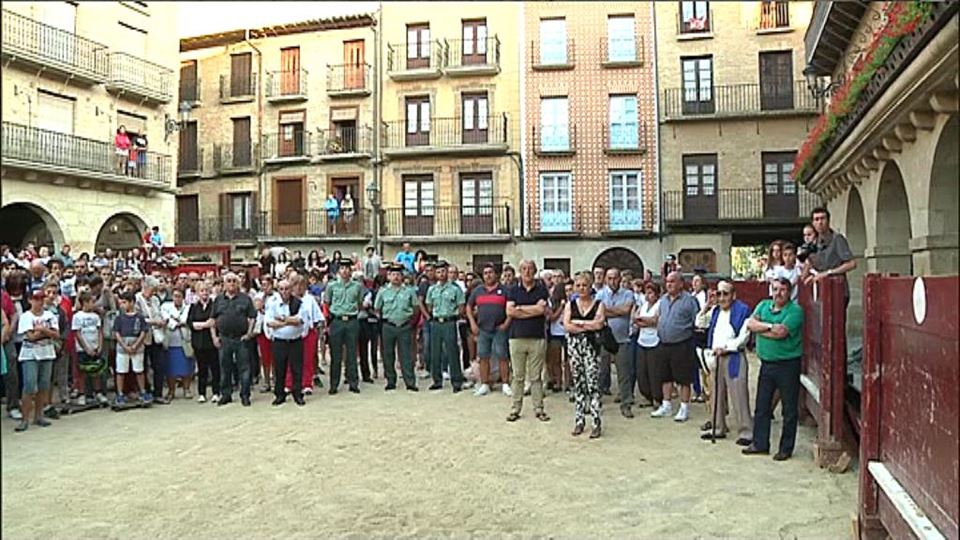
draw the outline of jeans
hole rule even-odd
[[[144,368],[146,371],[148,363],[153,374],[152,379],[152,390],[154,394],[161,395],[165,386],[165,379],[167,371],[168,358],[166,352],[161,344],[154,344],[145,346],[144,353]]]
[[[779,453],[792,455],[794,448],[798,422],[798,407],[800,390],[801,358],[776,361],[762,361],[758,383],[754,417],[753,445],[757,450],[769,451],[770,426],[774,391],[779,390],[781,398],[783,417],[783,424],[779,447]]]
[[[236,338],[221,336],[220,362],[221,372],[221,396],[225,399],[231,398],[233,392],[232,375],[237,371],[240,387],[240,397],[249,399],[251,382],[250,371],[250,365],[248,357],[249,349],[245,341]]]
[[[19,365],[16,348],[13,339],[12,339],[3,345],[7,358],[7,374],[3,376],[4,382],[4,390],[7,401],[6,407],[8,411],[20,408],[20,379],[18,371]]]

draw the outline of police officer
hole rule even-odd
[[[362,302],[363,288],[360,283],[351,279],[352,269],[352,260],[344,258],[338,261],[338,278],[328,284],[324,292],[324,302],[328,304],[331,317],[330,332],[331,361],[329,394],[337,394],[342,371],[343,349],[346,348],[346,374],[350,392],[359,393],[357,354],[357,346],[359,327],[357,316]]]
[[[400,263],[393,263],[388,268],[388,276],[389,284],[381,289],[375,298],[374,309],[382,323],[382,330],[384,361],[384,370],[387,380],[386,390],[394,390],[396,386],[396,356],[399,349],[402,376],[408,391],[418,391],[412,357],[412,326],[411,321],[415,310],[419,306],[415,288],[405,286],[402,281],[404,268]]]
[[[457,345],[457,322],[463,312],[465,301],[465,295],[458,285],[448,280],[448,264],[443,260],[436,264],[437,282],[429,288],[426,297],[426,306],[431,318],[426,322],[430,325],[430,370],[434,382],[429,389],[436,390],[442,388],[442,364],[449,364],[451,373],[451,381],[454,393],[461,391],[463,380],[459,357],[459,349]]]

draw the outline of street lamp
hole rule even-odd
[[[812,96],[818,103],[822,112],[825,101],[824,98],[831,95],[840,85],[840,81],[832,81],[828,82],[828,77],[819,74],[817,69],[811,64],[808,64],[802,72],[806,80],[808,90]]]
[[[374,248],[378,253],[380,252],[379,245],[379,225],[378,220],[379,216],[380,196],[380,189],[378,184],[375,179],[374,181],[369,183],[366,188],[367,199],[369,200],[372,207],[372,221],[371,225],[372,229],[372,240]]]
[[[165,120],[164,124],[165,130],[165,136],[164,140],[166,143],[171,133],[185,128],[188,122],[190,113],[192,109],[190,102],[184,101],[179,104],[178,112],[179,121],[175,120],[168,115],[170,114],[165,114]]]

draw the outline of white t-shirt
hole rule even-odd
[[[642,327],[639,331],[637,342],[641,347],[650,348],[658,346],[660,342],[656,326],[650,327]],[[644,303],[639,310],[639,316],[644,318],[658,316],[660,301],[651,303]]]
[[[92,312],[79,311],[74,314],[71,327],[76,333],[77,337],[82,337],[89,347],[96,349],[99,339],[102,322],[98,313]],[[83,351],[79,338],[76,341],[76,348],[78,352]]]
[[[801,269],[799,265],[795,265],[793,269],[788,269],[784,266],[779,266],[775,268],[778,270],[778,278],[782,277],[787,279],[792,283],[791,298],[792,300],[796,301],[798,297],[798,293],[799,289],[798,284],[801,273]]]
[[[36,360],[52,360],[57,359],[53,339],[46,338],[35,342],[26,339],[26,333],[36,328],[41,327],[59,331],[58,316],[44,309],[40,315],[36,315],[30,310],[21,315],[18,326],[18,334],[25,336],[19,356],[19,361]]]
[[[780,276],[780,272],[782,268],[781,264],[776,266],[768,267],[764,272],[764,279],[768,284],[768,296],[771,297],[773,296],[773,282]]]

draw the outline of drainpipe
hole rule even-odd
[[[250,29],[245,29],[244,41],[257,55],[257,86],[256,90],[257,102],[257,137],[254,149],[263,143],[263,128],[262,124],[263,114],[263,97],[262,86],[264,82],[263,74],[262,53],[250,40]],[[262,196],[266,191],[266,185],[265,170],[261,159],[261,155],[251,156],[257,160],[258,182],[258,188],[260,196],[258,198],[258,204],[261,208],[265,208],[265,197]],[[265,210],[258,209],[258,217],[264,217],[265,222]],[[266,229],[261,223],[261,232]],[[260,151],[262,154],[262,147]]]
[[[654,97],[655,112],[654,121],[655,136],[657,142],[655,160],[656,160],[655,185],[657,196],[657,233],[660,249],[660,261],[665,260],[664,243],[664,229],[665,225],[664,212],[664,201],[661,176],[662,170],[662,142],[659,131],[660,121],[660,89],[658,73],[657,40],[657,20],[655,3],[650,3],[653,25],[653,51]]]
[[[373,96],[374,116],[372,129],[374,165],[374,181],[377,191],[377,202],[371,200],[372,214],[372,243],[376,253],[383,258],[384,254],[380,242],[380,209],[383,198],[383,183],[382,179],[383,167],[383,156],[381,155],[380,130],[382,110],[381,44],[382,0],[378,5],[376,20],[372,28],[374,40],[374,58],[373,75],[375,83],[373,87]]]
[[[525,186],[524,169],[523,156],[521,152],[513,151],[507,153],[518,168],[519,180],[519,195],[520,217],[520,236],[521,240],[525,238],[526,230],[525,223],[526,219],[525,200]]]

